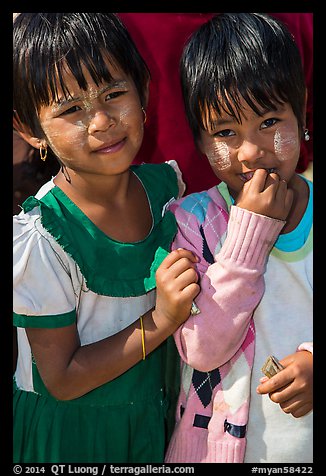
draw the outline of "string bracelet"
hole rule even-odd
[[[143,322],[143,315],[141,315],[139,319],[140,319],[141,333],[142,352],[142,360],[145,360],[146,356],[145,341],[145,334]]]

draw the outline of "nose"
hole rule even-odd
[[[93,134],[97,132],[103,132],[107,130],[108,128],[112,127],[117,124],[115,120],[107,111],[101,110],[100,111],[96,111],[94,115],[93,114],[90,120],[88,130],[89,134]]]
[[[252,164],[253,163],[262,158],[264,154],[262,149],[259,147],[260,146],[252,141],[251,141],[244,139],[238,150],[238,158],[239,162],[244,162]]]

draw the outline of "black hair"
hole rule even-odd
[[[145,105],[146,90],[150,77],[150,72],[145,62],[139,53],[131,37],[123,24],[116,14],[112,13],[20,13],[14,20],[13,76],[14,80],[13,108],[19,119],[23,124],[28,126],[34,136],[44,138],[44,133],[40,125],[38,115],[41,106],[48,106],[58,98],[58,88],[62,89],[64,95],[68,97],[69,93],[63,81],[63,75],[67,67],[76,79],[80,88],[86,90],[88,85],[82,71],[84,65],[97,86],[102,82],[110,82],[112,78],[105,63],[106,59],[112,64],[121,68],[134,82],[139,95],[141,104]]]
[[[278,104],[286,102],[290,104],[297,119],[299,129],[303,134],[306,88],[300,52],[291,33],[281,22],[263,13],[222,13],[216,15],[197,30],[190,38],[183,51],[180,63],[180,77],[186,113],[195,141],[198,141],[201,129],[207,130],[213,119],[212,113],[221,114],[222,110],[241,122],[241,109],[240,102],[242,98],[260,116],[263,110],[275,109]]]

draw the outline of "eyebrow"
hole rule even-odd
[[[210,122],[210,125],[212,129],[213,130],[218,127],[223,127],[235,123],[233,122],[237,122],[236,118],[228,114],[226,114],[221,117],[221,115],[220,117]],[[261,116],[265,116],[266,114],[273,113],[281,113],[285,111],[285,108],[281,103],[274,108],[273,109],[267,108],[260,110]],[[257,113],[257,117],[261,117],[258,115]]]
[[[223,119],[217,119],[211,122],[211,125],[214,127],[220,127],[226,125],[231,124],[237,121],[236,120],[234,117],[229,118],[231,119],[227,119],[221,118]]]
[[[63,97],[59,98],[53,105],[52,110],[54,112],[62,108],[63,108],[72,103],[77,102],[84,99],[86,97],[84,96],[78,96],[76,97],[71,97],[67,98]],[[120,80],[114,80],[103,87],[99,89],[96,95],[99,96],[103,94],[105,92],[110,89],[121,87],[126,87],[127,85],[127,81],[122,79]]]
[[[214,130],[217,128],[223,127],[234,124],[236,121],[237,123],[236,119],[231,116],[230,119],[223,118],[219,119],[216,119],[212,121],[208,121],[208,123],[210,130]]]

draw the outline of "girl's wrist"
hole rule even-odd
[[[152,312],[152,318],[156,328],[167,332],[167,336],[173,333],[180,325],[180,323],[170,318],[165,314],[167,313],[162,312],[156,308],[154,308]]]

